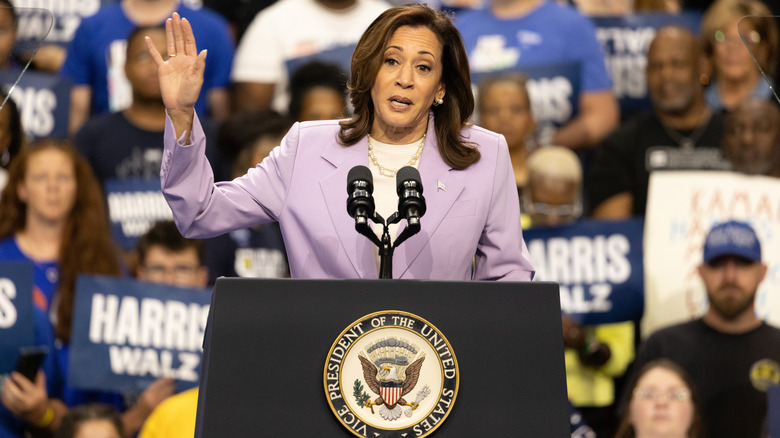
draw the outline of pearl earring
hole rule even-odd
[[[434,103],[436,106],[441,105],[444,103],[444,99],[442,98],[438,98],[440,99],[437,99]]]

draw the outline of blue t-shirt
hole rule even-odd
[[[124,62],[126,51],[126,38],[137,27],[125,14],[120,3],[103,6],[96,14],[82,21],[67,49],[67,56],[60,72],[61,76],[71,79],[75,85],[90,85],[92,90],[92,113],[97,114],[124,109],[129,90],[119,88],[127,82],[113,80],[118,75],[124,78]],[[200,96],[195,107],[199,114],[207,114],[205,97],[210,89],[217,87],[225,87],[229,84],[234,48],[234,43],[230,34],[228,25],[224,18],[207,9],[194,10],[180,4],[177,12],[191,23],[199,51],[209,50],[204,75],[204,81]]]
[[[580,65],[581,91],[586,92],[611,90],[611,81],[606,68],[604,55],[596,36],[595,28],[589,19],[572,9],[547,0],[538,7],[522,17],[507,19],[497,18],[489,8],[466,11],[459,15],[456,24],[463,37],[472,73],[486,73],[495,71],[576,63]]]
[[[49,318],[50,307],[59,277],[59,266],[56,261],[48,262],[34,262],[20,250],[13,236],[0,241],[0,261],[27,261],[33,263],[33,301],[34,337],[36,345],[48,347],[49,352],[44,359],[42,369],[46,377],[48,396],[61,399],[62,377],[58,363],[55,344],[53,327]],[[20,438],[24,436],[24,423],[17,418],[0,402],[0,438]]]
[[[30,261],[33,265],[33,309],[36,345],[48,346],[49,351],[44,360],[42,368],[46,377],[48,397],[63,400],[69,407],[89,402],[111,403],[116,409],[124,409],[123,397],[116,393],[77,390],[68,386],[66,382],[68,367],[68,347],[55,339],[54,328],[49,315],[53,311],[51,306],[59,283],[60,269],[57,261],[38,262],[34,261],[21,251],[14,237],[10,237],[0,241],[0,261]],[[11,437],[23,437],[24,424],[16,418],[0,403],[0,438]]]

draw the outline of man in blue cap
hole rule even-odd
[[[668,358],[683,367],[693,379],[700,397],[700,408],[705,434],[708,438],[759,437],[768,412],[766,389],[780,380],[780,329],[770,326],[756,316],[754,306],[757,289],[767,273],[767,266],[761,261],[761,245],[752,227],[745,222],[729,221],[712,226],[704,242],[703,262],[697,269],[707,291],[709,303],[706,313],[700,318],[660,330],[652,335],[641,345],[633,369],[638,370],[654,358]],[[642,403],[653,403],[658,408],[683,401],[660,395]]]

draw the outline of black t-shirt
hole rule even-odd
[[[665,129],[654,114],[648,113],[636,117],[627,122],[609,136],[598,148],[590,180],[586,189],[589,205],[594,208],[609,198],[620,193],[627,192],[633,194],[633,208],[632,215],[643,216],[646,208],[649,178],[648,161],[648,151],[658,148],[673,150],[679,148],[678,140],[672,138],[669,131],[678,135],[695,139],[695,149],[704,148],[717,149],[719,155],[723,134],[723,120],[721,114],[714,114],[702,129],[683,130]],[[696,166],[675,166],[676,169],[686,168],[711,169],[723,164],[722,160],[714,165],[708,161]]]
[[[75,136],[75,146],[90,163],[101,185],[108,179],[159,179],[163,151],[164,131],[149,131],[135,126],[121,113],[114,113],[94,117],[87,122]],[[210,138],[209,133],[214,130],[209,127],[207,131],[207,145],[206,154],[214,170],[215,181],[224,180],[228,176],[227,168]]]
[[[740,334],[724,334],[709,327],[700,319],[666,328],[654,333],[641,345],[633,368],[634,372],[653,359],[667,358],[679,364],[692,378],[701,401],[700,411],[703,417],[705,436],[711,438],[759,437],[767,415],[767,393],[759,388],[780,374],[780,329],[764,324],[751,332]]]
[[[257,227],[242,229],[221,235],[206,241],[206,264],[209,270],[210,283],[213,284],[219,276],[236,277],[265,278],[274,278],[289,277],[289,267],[284,243],[279,224],[275,221]]]

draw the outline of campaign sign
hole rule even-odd
[[[538,127],[537,136],[542,144],[548,144],[556,130],[567,123],[578,114],[581,77],[580,66],[576,63],[566,63],[546,66],[514,68],[484,73],[472,72],[471,77],[476,96],[478,86],[481,81],[489,77],[497,77],[509,73],[521,73],[528,78],[527,86],[532,108],[533,115]]]
[[[648,336],[657,329],[700,317],[708,308],[708,298],[697,268],[702,263],[704,238],[712,225],[734,219],[751,223],[761,243],[763,261],[768,267],[768,271],[756,294],[755,310],[758,317],[776,326],[780,326],[780,294],[776,293],[780,286],[780,179],[762,176],[751,176],[728,172],[706,171],[665,171],[651,173],[646,213],[645,240],[645,310],[642,322],[642,336]]]
[[[563,313],[571,316],[582,324],[603,324],[639,319],[643,313],[643,219],[632,219],[623,221],[599,221],[583,220],[570,225],[532,228],[523,231],[533,266],[536,270],[535,281],[554,281],[560,283],[561,307]]]
[[[186,289],[165,285],[140,282],[130,279],[95,276],[79,276],[77,283],[70,351],[69,383],[76,388],[120,392],[140,392],[159,377],[173,377],[179,390],[198,386],[202,355],[202,343],[210,302],[211,291],[203,289]]]
[[[780,385],[770,385],[767,391],[768,393],[768,407],[767,411],[769,432],[769,437],[780,437]]]
[[[33,276],[33,263],[20,261],[18,262],[0,262],[0,373],[7,373],[14,369],[19,353],[19,347],[27,347],[35,345],[33,305],[32,300]]]
[[[155,222],[172,219],[173,215],[162,193],[159,179],[134,179],[128,180],[108,179],[105,184],[105,189],[112,236],[116,242],[126,250],[132,249],[137,239],[147,231]]]
[[[17,42],[14,49],[20,53],[28,53],[33,51],[41,42],[65,47],[72,39],[83,18],[90,16],[96,13],[102,5],[115,2],[110,0],[13,0],[18,20],[18,31]]]
[[[19,108],[22,126],[28,139],[32,140],[50,137],[59,138],[67,138],[70,101],[71,81],[54,75],[28,70],[21,78],[19,82],[12,92],[11,97]],[[11,69],[6,71],[0,71],[0,82],[6,92],[15,83],[21,71],[17,69]]]
[[[654,13],[646,13],[609,17],[592,17],[591,19],[596,27],[596,35],[602,47],[609,72],[613,82],[613,90],[619,102],[623,117],[650,109],[646,77],[647,55],[650,44],[654,38],[658,29],[665,26],[676,25],[684,27],[698,34],[701,14],[697,12],[684,12],[680,14]]]

